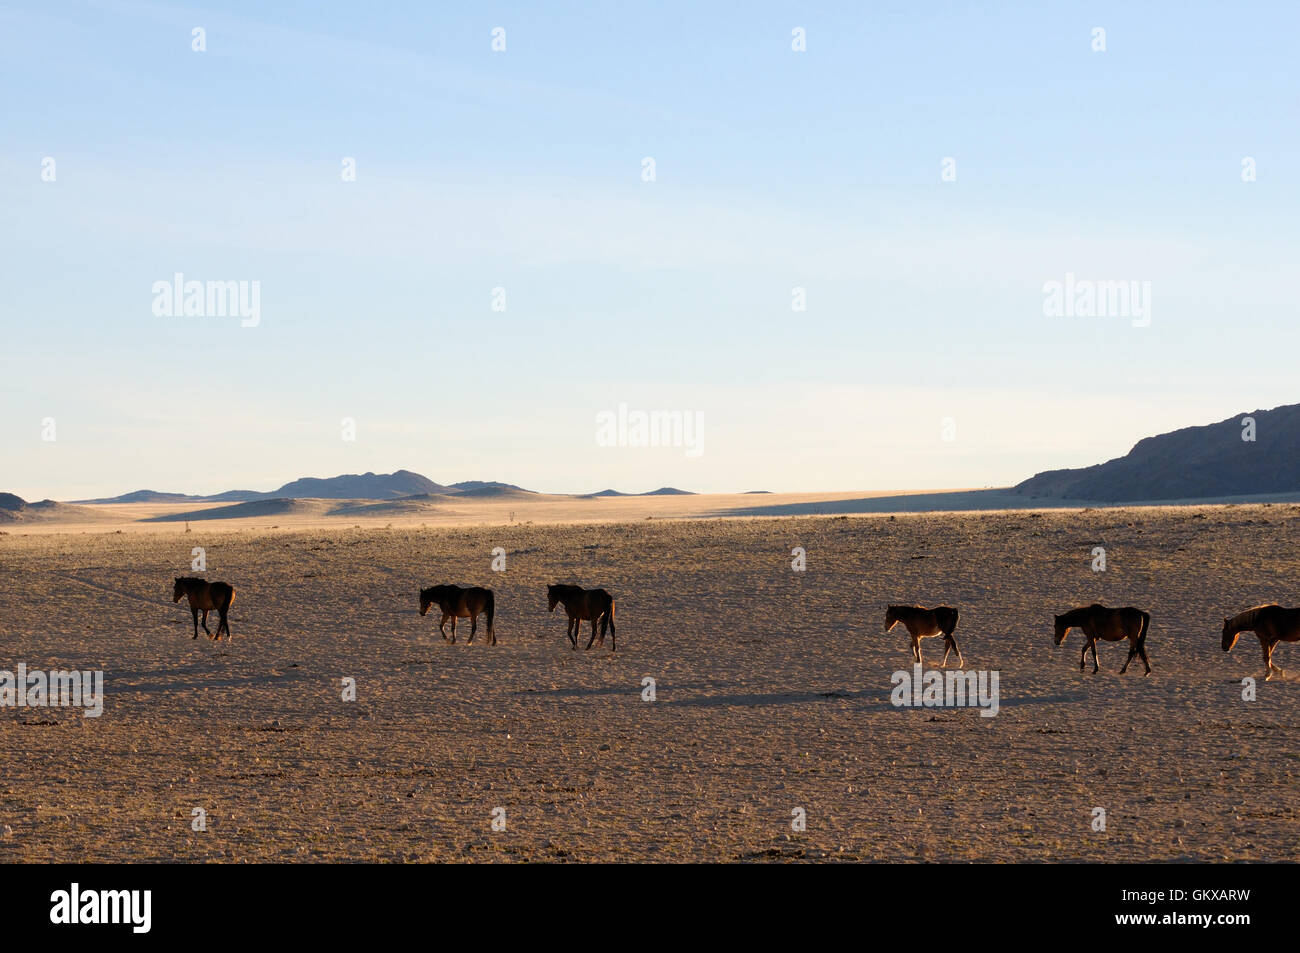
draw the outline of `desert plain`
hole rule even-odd
[[[231,520],[180,521],[184,506],[83,506],[52,520],[0,525],[0,668],[104,670],[105,698],[100,718],[67,708],[0,708],[0,861],[374,861],[1295,861],[1300,772],[1296,675],[1264,682],[1258,641],[1246,633],[1229,655],[1220,650],[1221,619],[1260,602],[1298,603],[1300,506],[1295,503],[934,512],[841,512],[848,497],[635,498],[546,506],[504,498],[460,508],[345,509],[318,500]],[[1000,710],[899,708],[891,704],[892,674],[912,664],[906,634],[882,631],[890,602],[956,605],[966,668],[999,672]],[[1119,676],[1127,648],[1102,643],[1099,675],[1079,671],[1080,633],[1053,646],[1052,615],[1094,601],[1151,611],[1150,677],[1136,664]],[[497,641],[444,643],[434,618],[417,615],[417,589],[440,581],[495,589]],[[570,648],[561,611],[547,613],[545,584],[559,581],[609,589],[616,598],[617,647]],[[207,577],[235,586],[231,641],[193,640],[189,609],[171,602],[172,577],[190,574],[195,546],[204,550]],[[1300,645],[1281,645],[1274,661],[1300,674]],[[941,640],[925,641],[926,667],[939,665]],[[1106,570],[1094,571],[1094,547],[1106,548]],[[803,572],[792,568],[796,546],[807,554]],[[1256,678],[1254,700],[1243,699],[1245,677]],[[344,679],[355,679],[356,700],[344,700]]]

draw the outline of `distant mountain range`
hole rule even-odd
[[[503,497],[534,492],[513,484],[491,481],[464,481],[448,485],[439,484],[420,474],[407,470],[400,470],[390,474],[348,474],[327,478],[304,477],[285,484],[273,491],[233,490],[207,496],[140,490],[113,497],[75,501],[87,504],[150,503],[239,503],[286,499],[391,500],[435,496],[459,496],[469,498]],[[690,492],[670,487],[665,487],[643,494],[628,494],[610,489],[586,496],[627,496],[684,495]],[[4,497],[22,501],[11,494],[0,494]]]
[[[94,511],[82,510],[78,507],[47,499],[37,502],[28,502],[14,494],[0,492],[0,523],[54,519],[74,515],[85,515]]]
[[[1113,503],[1210,499],[1300,493],[1300,403],[1240,414],[1213,424],[1190,427],[1140,440],[1127,455],[1089,467],[1043,471],[1002,493],[1031,500]],[[457,498],[523,499],[536,494],[513,484],[490,481],[465,481],[444,486],[408,469],[389,474],[348,474],[327,478],[302,477],[271,491],[234,490],[207,496],[140,490],[114,497],[77,501],[90,504],[137,503],[253,503],[278,500],[331,500],[396,502],[407,508],[452,502]],[[10,493],[0,493],[0,521],[50,518],[69,505],[52,501],[29,503]],[[609,497],[694,495],[670,486],[644,493],[632,494],[610,489],[577,496],[586,500]]]
[[[1213,424],[1190,427],[1140,440],[1126,456],[1089,467],[1042,472],[1014,487],[1011,491],[1024,497],[1104,502],[1139,502],[1244,496],[1300,492],[1300,403],[1240,414]],[[1253,429],[1248,426],[1246,418],[1253,419]]]
[[[273,491],[233,490],[207,496],[140,490],[109,498],[75,501],[95,504],[192,502],[197,503],[248,502],[277,499],[351,499],[388,500],[421,495],[478,495],[490,490],[522,490],[513,484],[478,481],[469,481],[448,485],[439,484],[420,474],[407,470],[400,470],[390,474],[346,474],[328,478],[303,477],[285,484]]]
[[[593,493],[583,495],[583,498],[642,496],[694,495],[693,491],[687,491],[672,487],[662,487],[658,489],[638,494],[621,492],[613,489],[607,489]]]

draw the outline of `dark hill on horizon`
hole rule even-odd
[[[285,499],[346,499],[391,500],[415,496],[464,494],[485,496],[510,492],[530,492],[513,484],[491,481],[464,481],[450,485],[439,484],[420,474],[407,470],[400,470],[390,474],[345,474],[329,478],[303,477],[285,484],[272,491],[233,490],[211,495],[198,495],[139,490],[113,497],[74,501],[90,504],[194,502],[198,503],[238,503]]]
[[[345,474],[328,478],[302,477],[270,491],[234,490],[208,495],[161,492],[147,489],[134,491],[117,496],[73,501],[80,504],[201,503],[248,503],[262,501],[292,499],[318,499],[387,501],[425,497],[495,498],[508,499],[540,494],[512,483],[472,480],[443,485],[415,472],[403,469],[390,474]],[[580,498],[636,496],[695,495],[691,492],[671,487],[663,487],[643,493],[627,493],[609,489],[590,494],[577,494]]]
[[[286,484],[267,496],[276,498],[361,499],[382,500],[421,494],[447,493],[450,488],[411,471],[400,470],[390,474],[347,474],[329,478],[304,477]]]
[[[78,503],[91,504],[124,503],[158,503],[181,502],[198,502],[207,501],[215,498],[187,494],[162,492],[145,489],[131,492],[116,497],[74,501]]]
[[[623,492],[610,488],[587,494],[580,494],[578,498],[587,499],[610,497],[649,496],[680,495],[698,495],[691,491],[683,490],[671,487],[662,487],[658,489],[641,493],[631,493]]]
[[[8,523],[21,521],[66,518],[77,516],[90,519],[96,518],[91,512],[80,507],[47,499],[37,502],[29,502],[12,493],[0,492],[0,523]]]
[[[459,491],[468,494],[482,493],[487,494],[498,491],[517,491],[529,493],[533,492],[513,484],[491,481],[464,481],[449,485],[450,489]]]
[[[1012,488],[1012,493],[1029,498],[1065,499],[1114,503],[1230,497],[1300,492],[1300,403],[1240,414],[1213,424],[1189,427],[1140,440],[1126,456],[1088,467],[1041,472]],[[1243,440],[1243,422],[1247,416],[1255,420],[1255,440]]]

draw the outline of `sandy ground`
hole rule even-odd
[[[1241,678],[1260,674],[1258,643],[1247,634],[1229,656],[1218,647],[1221,617],[1262,601],[1297,604],[1299,505],[764,519],[656,520],[692,497],[634,503],[654,510],[622,522],[477,525],[410,517],[387,524],[259,525],[100,522],[92,526],[0,526],[0,668],[103,668],[108,692],[100,719],[64,709],[0,709],[0,859],[12,861],[555,860],[1296,860],[1299,754],[1296,680],[1259,682],[1257,701],[1242,701]],[[905,636],[881,631],[884,604],[895,601],[957,604],[967,667],[1000,670],[1001,713],[891,707],[891,673],[910,664]],[[1117,675],[1125,650],[1103,644],[1099,676],[1078,672],[1079,634],[1052,646],[1052,614],[1092,600],[1150,609],[1153,676]],[[416,587],[444,581],[495,588],[499,645],[446,645],[416,609]],[[545,583],[561,580],[609,588],[617,597],[618,652],[570,650],[561,617],[546,613]],[[171,577],[188,573],[192,546],[206,547],[210,577],[234,584],[233,642],[191,641],[189,611],[170,602]],[[1300,673],[1300,646],[1282,646],[1276,659]],[[807,571],[791,571],[792,547],[807,549]],[[1096,545],[1107,547],[1107,572],[1090,570]],[[357,679],[358,700],[341,700],[342,678]],[[505,573],[489,569],[496,546],[508,551]],[[191,831],[192,809],[207,811],[207,832]],[[642,678],[657,680],[657,701],[642,701]],[[1107,810],[1107,831],[1092,830],[1094,807]],[[806,811],[807,832],[791,830],[794,809]],[[493,809],[505,808],[506,830],[492,831]],[[938,664],[939,644],[926,642],[927,662]]]

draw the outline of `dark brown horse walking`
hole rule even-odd
[[[938,606],[932,609],[913,605],[890,605],[887,609],[885,620],[885,631],[889,632],[899,622],[904,624],[911,636],[914,660],[919,664],[923,664],[920,639],[943,635],[946,649],[941,667],[945,667],[950,652],[955,649],[959,657],[959,667],[964,667],[964,659],[953,634],[957,625],[959,613],[958,609],[947,606]]]
[[[201,611],[203,629],[215,640],[220,640],[224,628],[227,638],[231,638],[228,615],[229,608],[234,598],[235,592],[232,586],[220,581],[209,582],[198,577],[177,577],[174,582],[173,597],[174,603],[178,603],[183,596],[187,596],[194,621],[194,632],[193,639],[197,639],[199,623],[199,615]],[[215,637],[208,628],[206,622],[208,612],[215,609],[219,614],[219,625]]]
[[[614,623],[615,603],[611,595],[602,588],[586,590],[574,585],[556,584],[547,586],[549,610],[553,612],[558,602],[562,603],[568,616],[566,635],[570,638],[573,649],[577,648],[578,633],[582,621],[589,620],[591,624],[591,636],[585,649],[590,649],[597,636],[597,623],[600,623],[599,643],[602,647],[607,630],[611,638],[611,651],[616,651],[616,632]]]
[[[1146,642],[1150,621],[1149,613],[1133,607],[1113,609],[1095,603],[1088,606],[1076,608],[1055,617],[1055,646],[1061,644],[1070,628],[1079,627],[1086,636],[1079,668],[1084,669],[1087,652],[1092,649],[1095,675],[1098,671],[1097,640],[1113,642],[1127,638],[1130,643],[1129,655],[1120,671],[1123,675],[1134,657],[1140,657],[1145,665],[1145,675],[1149,675],[1152,669],[1146,651]]]
[[[477,628],[477,617],[481,614],[486,614],[487,632],[492,646],[496,644],[494,629],[494,594],[492,590],[480,587],[461,587],[453,585],[439,585],[420,590],[419,596],[419,611],[421,616],[426,615],[432,604],[437,604],[442,611],[439,627],[444,640],[454,644],[456,640],[456,618],[471,618],[471,632],[467,644],[472,644]],[[452,621],[451,636],[449,640],[444,626],[449,617]]]
[[[1266,604],[1249,609],[1230,619],[1225,618],[1222,633],[1222,648],[1224,652],[1230,651],[1242,631],[1253,631],[1259,639],[1266,667],[1264,681],[1269,680],[1274,673],[1285,677],[1285,671],[1279,667],[1274,666],[1271,660],[1274,649],[1279,642],[1300,642],[1300,608],[1284,608],[1277,604]]]

